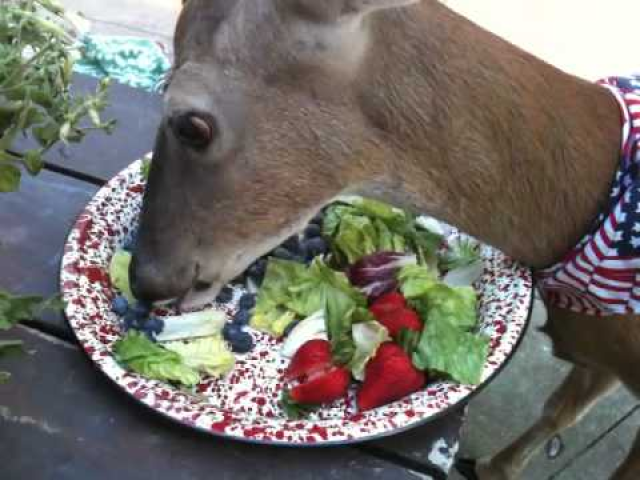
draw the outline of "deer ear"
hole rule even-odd
[[[315,0],[294,0],[293,5],[296,12],[316,21],[328,22],[337,21],[344,17],[362,16],[378,10],[401,7],[420,2],[420,0]]]

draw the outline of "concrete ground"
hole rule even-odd
[[[607,2],[586,2],[582,0],[482,0],[441,0],[471,19],[564,70],[590,80],[603,76],[640,71],[640,57],[626,51],[626,45],[633,45],[637,31],[634,21],[637,0],[611,0]],[[461,456],[474,458],[496,452],[531,424],[539,414],[544,401],[567,372],[568,365],[551,358],[549,342],[532,327],[520,351],[498,379],[472,402],[464,434]],[[543,452],[537,455],[523,476],[524,480],[601,480],[607,478],[625,455],[640,424],[637,401],[621,388],[599,405],[578,425],[563,434],[564,450],[553,460]],[[176,15],[180,7],[181,0],[61,0],[68,8],[83,12],[93,25],[93,31],[97,33],[150,37],[170,45]],[[534,314],[533,327],[544,322],[544,307],[538,305]]]

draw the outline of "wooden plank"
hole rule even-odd
[[[110,104],[102,115],[104,119],[116,119],[117,125],[112,135],[96,131],[90,132],[81,143],[66,145],[60,143],[53,147],[45,156],[47,162],[55,167],[61,167],[104,181],[108,180],[121,170],[153,149],[157,129],[160,122],[162,109],[162,96],[113,82],[110,89],[109,100]],[[75,74],[72,89],[75,93],[84,94],[94,92],[98,82],[95,78]],[[21,151],[35,144],[30,139],[20,139],[15,147],[16,151]]]
[[[9,383],[0,386],[0,454],[3,480],[87,480],[110,480],[120,478],[131,480],[249,479],[271,480],[286,478],[303,479],[416,479],[415,473],[400,466],[372,457],[352,447],[340,447],[317,449],[297,449],[257,446],[207,436],[176,425],[147,410],[114,388],[76,348],[21,328],[0,334],[0,339],[21,338],[34,353],[28,356],[14,356],[1,360],[0,369],[13,373]]]
[[[77,216],[95,192],[97,188],[92,185],[49,172],[43,172],[37,178],[27,177],[23,180],[20,192],[2,195],[0,203],[0,288],[18,294],[31,294],[49,296],[58,293],[58,271],[65,240],[68,232]],[[44,325],[57,334],[71,338],[71,332],[66,322],[61,315],[52,315],[43,316]]]
[[[462,407],[452,412],[427,424],[404,433],[369,443],[364,449],[373,448],[372,452],[379,452],[388,458],[393,458],[410,465],[417,463],[422,471],[432,476],[436,480],[445,479],[448,473],[452,468],[459,447],[461,431],[465,416],[464,408]]]

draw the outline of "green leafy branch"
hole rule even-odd
[[[37,175],[43,167],[43,154],[58,142],[69,143],[79,143],[88,131],[98,129],[110,133],[116,124],[112,121],[102,121],[100,114],[108,104],[107,95],[109,80],[105,79],[100,82],[94,95],[87,96],[71,95],[71,84],[74,59],[78,49],[74,46],[74,28],[66,19],[62,8],[50,0],[13,0],[0,3],[0,193],[15,191],[19,189],[23,170],[32,175]],[[39,145],[23,152],[16,152],[14,145],[19,136],[32,137]]]
[[[43,154],[58,142],[71,143],[80,142],[88,131],[98,129],[110,133],[114,127],[114,121],[103,121],[99,115],[107,105],[108,80],[101,80],[94,95],[83,96],[72,94],[71,85],[77,34],[73,25],[65,16],[63,8],[53,0],[1,0],[0,5],[0,193],[11,192],[19,189],[23,171],[36,176],[43,167]],[[59,299],[46,300],[36,296],[14,296],[0,289],[0,331],[8,330],[18,323],[37,317],[45,310],[63,308]],[[22,350],[22,342],[18,340],[2,340],[0,344],[0,356]],[[20,152],[16,151],[15,143],[20,136],[32,137],[39,146]],[[0,370],[0,383],[7,381],[11,375]]]
[[[62,308],[63,304],[57,297],[46,300],[41,297],[35,296],[13,296],[0,290],[0,331],[5,331],[10,329],[19,323],[39,316],[43,311],[58,309]],[[0,342],[0,358],[12,353],[21,352],[23,349],[22,341],[18,340],[4,340]],[[0,384],[6,382],[10,377],[9,373],[0,371]]]

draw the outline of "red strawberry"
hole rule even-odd
[[[380,316],[374,314],[378,322],[385,326],[394,339],[401,331],[404,328],[418,332],[422,330],[422,323],[417,313],[411,309],[406,308],[386,313]]]
[[[303,378],[328,369],[332,366],[331,345],[327,340],[315,339],[307,342],[301,346],[295,354],[285,374],[285,378],[291,380],[295,379],[299,380]]]
[[[373,302],[369,308],[373,315],[377,317],[406,307],[406,301],[402,294],[396,292],[393,292],[383,295]]]
[[[387,342],[380,346],[375,356],[367,365],[365,371],[365,380],[357,394],[358,407],[360,411],[366,411],[398,400],[422,388],[426,382],[425,374],[414,367],[410,358],[401,347],[391,342]]]
[[[330,403],[346,396],[351,379],[351,375],[348,369],[341,367],[334,367],[325,373],[313,375],[309,379],[290,390],[290,396],[293,401],[300,404],[319,404]]]

